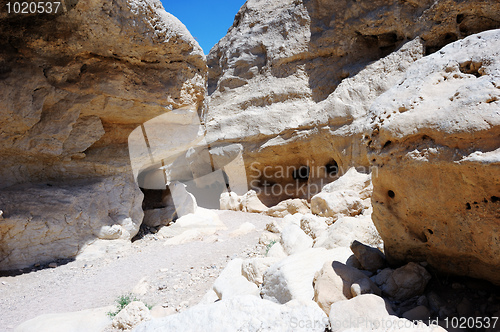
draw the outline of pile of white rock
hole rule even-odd
[[[383,243],[372,222],[370,205],[371,187],[370,175],[359,173],[353,168],[336,181],[326,186],[322,192],[314,197],[309,206],[300,200],[289,200],[269,209],[263,207],[253,191],[241,197],[232,194],[222,195],[221,206],[229,209],[257,212],[283,217],[269,223],[260,238],[260,242],[267,245],[267,251],[261,257],[231,260],[200,304],[180,313],[142,323],[134,331],[192,330],[201,329],[223,331],[324,331],[329,327],[332,331],[367,330],[387,331],[412,328],[412,331],[439,331],[444,329],[429,323],[430,312],[423,304],[397,316],[391,305],[422,296],[431,277],[423,264],[410,263],[397,269],[388,268],[382,251]]]

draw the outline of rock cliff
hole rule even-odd
[[[500,285],[500,59],[500,30],[492,30],[472,36],[449,45],[438,52],[414,63],[407,71],[403,80],[377,99],[370,110],[374,117],[369,145],[371,162],[378,168],[373,174],[373,220],[384,240],[387,258],[393,263],[411,260],[417,261],[426,260],[440,271],[486,279]]]
[[[158,0],[81,1],[65,1],[56,14],[20,14],[1,12],[0,17],[0,114],[2,118],[0,129],[0,206],[4,216],[0,223],[0,269],[20,268],[40,261],[73,256],[87,243],[96,238],[131,238],[136,234],[142,221],[142,194],[132,176],[127,144],[128,135],[139,125],[174,108],[187,107],[200,111],[205,93],[206,71],[205,58],[201,49],[182,23],[164,11]],[[7,1],[0,1],[3,9]]]
[[[396,1],[349,1],[289,0],[285,1],[249,0],[240,10],[227,34],[208,54],[209,77],[208,90],[209,94],[208,107],[204,115],[210,144],[216,146],[240,141],[244,146],[244,157],[249,182],[254,189],[262,188],[261,198],[273,204],[282,199],[293,197],[310,198],[321,185],[336,178],[338,169],[345,171],[351,166],[369,166],[366,151],[362,148],[364,115],[376,97],[398,82],[410,64],[426,53],[432,53],[449,43],[474,33],[500,26],[500,10],[497,1]],[[294,183],[288,193],[267,194],[265,189],[277,184],[284,185]],[[385,62],[368,66],[371,62],[386,58]],[[288,172],[280,172],[281,167],[291,167]]]

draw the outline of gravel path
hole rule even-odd
[[[112,305],[119,296],[133,292],[142,301],[151,305],[161,304],[180,311],[199,302],[209,289],[228,261],[236,257],[244,258],[258,256],[265,252],[265,246],[258,244],[259,237],[265,227],[273,218],[261,215],[229,211],[215,211],[228,229],[206,237],[202,240],[173,246],[165,245],[163,240],[158,240],[151,234],[131,244],[129,242],[111,246],[104,257],[94,257],[79,259],[58,267],[42,269],[14,276],[0,277],[0,331],[11,331],[22,322],[42,314],[69,312]],[[247,234],[236,236],[229,234],[245,222],[251,222],[256,228]]]

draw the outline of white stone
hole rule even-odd
[[[242,275],[248,279],[249,281],[254,283],[257,285],[261,285],[263,282],[263,277],[268,268],[272,265],[279,261],[282,258],[274,257],[259,257],[257,258],[253,258],[244,260],[242,264]]]
[[[349,247],[354,240],[357,240],[363,243],[376,247],[382,247],[382,240],[370,217],[363,215],[364,216],[352,217],[344,217],[339,219],[317,238],[316,239],[314,245],[315,248],[322,247],[329,249],[339,247]]]
[[[19,325],[15,330],[15,332],[31,332],[35,331],[40,332],[101,332],[113,322],[107,313],[112,311],[116,308],[113,306],[108,306],[102,308],[90,309],[76,312],[52,314],[45,314],[26,321]]]
[[[186,190],[186,185],[178,181],[174,181],[167,186],[169,187],[173,202],[174,202],[175,208],[178,218],[182,217],[186,215],[195,213],[197,208],[196,200],[194,196]]]
[[[288,256],[308,249],[312,247],[313,243],[312,238],[305,234],[303,230],[299,226],[292,224],[284,228],[281,234],[280,242]]]
[[[261,293],[264,299],[268,299],[280,303],[285,303],[293,299],[311,300],[314,296],[313,281],[315,275],[323,266],[325,262],[337,261],[345,263],[352,254],[350,248],[339,248],[328,250],[321,248],[313,248],[290,256],[271,266],[264,275],[264,281]]]
[[[236,237],[250,233],[256,230],[256,226],[253,224],[249,222],[245,222],[238,227],[238,229],[234,230],[229,233],[229,236],[234,237]]]
[[[189,214],[180,218],[173,224],[167,227],[161,228],[157,235],[160,238],[166,238],[165,245],[175,245],[203,239],[213,234],[219,230],[227,229],[226,225],[222,222],[216,213],[210,210],[198,207],[195,214]]]
[[[230,261],[213,284],[213,289],[221,300],[243,295],[252,295],[259,296],[259,290],[255,283],[251,282],[242,275],[242,266],[243,260],[238,258]]]
[[[328,229],[329,219],[323,217],[319,217],[310,213],[303,216],[300,221],[300,228],[308,235],[313,239],[316,239],[321,234]]]
[[[266,257],[283,258],[287,257],[287,254],[283,248],[283,247],[280,242],[276,242],[270,247],[267,253]]]
[[[129,330],[133,328],[142,322],[152,319],[150,311],[143,302],[137,301],[132,301],[115,316],[112,322],[112,326],[119,329],[125,330]]]
[[[364,206],[359,194],[352,190],[346,190],[342,191],[337,191],[330,193],[322,192],[314,196],[311,200],[311,211],[315,214],[325,217],[332,217],[334,221],[343,216],[355,216],[361,214],[364,209]]]
[[[143,323],[134,330],[134,332],[192,331],[219,331],[223,332],[242,331],[270,331],[293,332],[297,331],[310,332],[324,332],[327,321],[326,315],[313,301],[292,301],[285,305],[280,305],[254,296],[248,295],[240,297],[234,297],[228,300],[222,300],[212,304],[197,305],[181,313]]]
[[[261,202],[257,196],[256,192],[254,190],[250,190],[244,195],[240,197],[242,211],[245,212],[258,213],[266,211],[268,208]]]
[[[220,197],[220,209],[223,210],[228,210],[239,211],[241,210],[241,206],[240,197],[234,192],[223,192]]]

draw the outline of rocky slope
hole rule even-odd
[[[411,260],[417,261],[425,260],[442,271],[485,279],[500,285],[500,239],[500,30],[492,30],[472,36],[449,45],[438,52],[414,63],[407,71],[403,80],[376,100],[370,109],[374,119],[369,145],[373,165],[378,167],[374,174],[373,219],[385,242],[386,253],[392,263]]]
[[[55,14],[0,14],[0,93],[2,101],[0,112],[2,117],[0,143],[0,210],[4,211],[0,225],[0,269],[13,269],[52,259],[74,256],[87,243],[97,238],[115,238],[130,239],[136,234],[142,221],[142,194],[131,175],[127,143],[130,132],[142,123],[173,108],[189,107],[197,111],[203,102],[205,91],[206,67],[203,53],[182,23],[163,10],[160,1],[150,0],[91,1],[70,1]],[[7,1],[0,1],[3,9]]]
[[[248,0],[240,10],[227,34],[208,54],[209,78],[209,100],[205,115],[209,143],[215,146],[239,141],[243,146],[248,180],[254,188],[290,183],[294,185],[289,194],[281,194],[278,200],[260,195],[265,202],[273,204],[287,197],[310,197],[319,191],[321,185],[336,178],[336,165],[346,171],[350,165],[369,166],[366,152],[361,146],[364,121],[358,122],[375,99],[398,81],[411,63],[421,57],[424,52],[428,54],[453,41],[475,33],[500,26],[500,9],[497,1],[355,1],[294,1]],[[366,65],[390,54],[417,37],[411,46],[389,56],[386,62],[370,67]],[[301,177],[291,171],[281,174],[280,167],[296,168],[309,167],[310,172]],[[298,190],[309,184],[311,194]],[[263,174],[266,166],[268,175]]]

